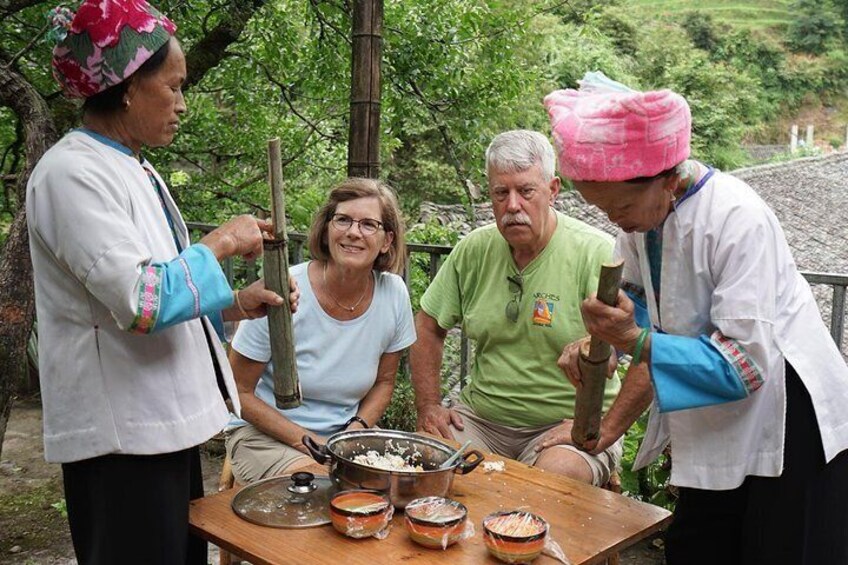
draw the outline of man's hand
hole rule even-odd
[[[587,337],[574,342],[565,346],[562,353],[558,359],[557,364],[572,385],[579,391],[582,386],[582,375],[580,371],[579,364],[580,348],[591,339]],[[618,359],[614,350],[609,357],[607,372],[607,378],[612,378],[616,373],[618,365]]]
[[[573,420],[569,419],[564,419],[562,423],[546,432],[535,446],[535,451],[540,452],[549,447],[556,445],[574,445],[571,436],[571,432],[573,425]]]
[[[605,431],[604,421],[602,420],[599,433],[601,438],[588,441],[582,446],[574,443],[571,436],[573,424],[573,420],[569,419],[564,419],[561,424],[553,428],[544,434],[542,438],[535,447],[536,452],[540,452],[545,449],[557,445],[571,445],[581,450],[591,454],[596,455],[608,449],[618,438]]]
[[[451,424],[459,430],[464,430],[464,425],[461,416],[453,410],[444,407],[438,404],[428,404],[423,406],[418,407],[417,426],[417,431],[423,431],[446,438],[446,439],[455,440],[449,426]]]
[[[572,385],[579,391],[582,386],[582,375],[579,368],[579,363],[580,349],[583,344],[588,342],[591,338],[587,337],[571,343],[565,346],[557,362],[557,364]]]

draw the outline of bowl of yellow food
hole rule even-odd
[[[544,549],[549,527],[547,522],[542,518],[534,514],[523,511],[501,511],[486,516],[482,522],[483,527],[484,543],[491,554],[497,559],[506,563],[529,563],[539,556]]]
[[[333,527],[339,532],[351,538],[362,538],[374,536],[386,528],[393,514],[393,508],[389,498],[385,493],[369,490],[351,490],[338,492],[330,501],[330,516]]]
[[[467,509],[463,504],[447,498],[433,496],[413,500],[406,506],[404,522],[406,530],[413,541],[425,547],[433,549],[445,549],[463,538],[466,530],[467,514]]]

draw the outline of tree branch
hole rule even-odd
[[[460,184],[468,199],[467,213],[470,221],[475,219],[474,204],[475,196],[472,191],[473,183],[465,170],[454,149],[455,145],[451,137],[447,127],[441,119],[437,109],[432,103],[428,102],[422,91],[414,80],[409,79],[408,82],[413,94],[416,96],[427,109],[436,125],[442,139],[443,144],[456,173]]]
[[[26,170],[20,177],[23,181],[18,183],[18,197],[22,202],[24,198],[25,183],[32,169],[43,154],[58,138],[49,109],[45,101],[25,77],[11,67],[8,60],[0,55],[0,105],[10,107],[23,126],[25,142]]]
[[[276,79],[268,68],[262,62],[255,60],[250,61],[258,66],[266,76],[267,80],[279,88],[283,100],[293,114],[305,124],[310,130],[318,135],[322,138],[333,143],[337,143],[341,141],[338,135],[325,133],[318,127],[323,120],[319,120],[315,123],[299,112],[289,97],[289,87]],[[236,55],[248,59],[244,55]]]
[[[229,46],[237,41],[240,35],[253,15],[266,4],[266,0],[231,0],[221,17],[220,22],[199,41],[192,48],[186,55],[188,75],[182,89],[186,90],[199,83],[208,71],[218,65],[227,56],[227,50]]]
[[[334,24],[328,20],[321,11],[319,7],[319,2],[316,0],[310,0],[310,6],[312,7],[319,24],[323,28],[325,26],[331,29],[347,43],[352,46],[352,40],[348,33],[341,30]]]
[[[16,53],[6,65],[12,67],[10,66],[14,66],[17,60],[33,48],[38,41],[40,41],[43,36],[47,30],[50,24],[45,24],[41,29],[32,39],[28,44]]]
[[[16,381],[26,369],[26,347],[34,316],[34,295],[25,206],[20,206],[10,228],[0,256],[0,432],[4,432],[11,405],[12,383]],[[50,145],[57,140],[57,132],[45,101],[25,78],[10,65],[7,57],[0,57],[0,105],[10,107],[24,127],[25,164],[16,182],[16,191],[19,202],[23,202],[26,183],[35,165]],[[2,438],[0,434],[0,451],[2,451]]]
[[[45,0],[0,0],[0,21],[11,15],[33,6],[43,3]]]

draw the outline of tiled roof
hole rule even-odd
[[[840,273],[848,273],[848,153],[843,152],[821,157],[806,158],[784,163],[760,166],[737,170],[733,174],[753,187],[774,211],[784,230],[797,264],[801,270]]]

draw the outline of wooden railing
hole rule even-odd
[[[830,333],[836,344],[844,354],[848,355],[842,348],[844,332],[846,288],[848,288],[848,274],[801,272],[811,285],[825,284],[832,286],[830,326]],[[410,255],[407,259],[407,266],[404,272],[404,279],[409,288],[410,274],[410,258],[412,254],[425,253],[429,255],[427,274],[430,281],[434,278],[443,258],[451,252],[452,246],[409,243],[407,247]],[[290,262],[294,264],[302,262],[305,256],[306,234],[293,232],[289,234],[290,244]],[[470,352],[469,343],[463,331],[460,340],[460,384],[464,385],[468,373]],[[207,224],[187,223],[190,230],[206,234],[218,226]],[[224,262],[224,271],[232,285],[235,276],[233,262],[229,259]],[[244,279],[250,282],[256,279],[256,268],[251,265],[246,265]]]

